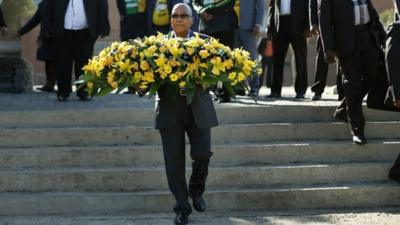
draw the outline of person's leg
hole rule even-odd
[[[386,50],[387,48],[385,59],[386,57],[386,66],[388,74],[392,87],[392,92],[393,96],[396,101],[400,100],[400,65],[399,61],[400,55],[400,24],[394,24],[389,34],[389,36],[386,45],[387,45]]]
[[[241,42],[243,49],[249,52],[250,54],[250,58],[255,61],[257,61],[258,56],[257,51],[257,47],[256,38],[252,33],[251,31],[238,29],[239,36],[241,37],[242,42]],[[250,87],[250,92],[249,94],[253,96],[257,96],[260,88],[259,78],[256,74],[252,74],[252,75],[248,80]]]
[[[81,75],[83,75],[83,71],[82,69],[84,65],[86,65],[93,54],[93,50],[95,42],[96,39],[92,38],[88,29],[84,29],[86,30],[75,31],[74,42],[75,47],[74,48],[75,76],[75,80],[78,80]],[[88,100],[88,93],[84,90],[85,86],[80,87],[79,85],[77,88],[77,93],[78,97],[82,100]]]
[[[303,36],[299,36],[297,37],[293,37],[292,41],[291,42],[293,49],[295,57],[296,70],[295,87],[296,97],[303,98],[306,92],[308,87],[307,58],[307,45],[306,40]]]
[[[319,36],[317,40],[317,53],[315,71],[315,77],[314,84],[311,85],[311,90],[317,98],[321,96],[324,91],[324,89],[326,85],[327,76],[328,72],[328,65],[325,61],[322,43],[320,36]],[[314,99],[317,100],[319,99]]]
[[[62,36],[54,39],[55,43],[55,48],[56,48],[55,52],[57,63],[56,61],[57,67],[57,85],[58,89],[57,94],[59,101],[65,101],[69,96],[72,91],[71,84],[72,75],[73,55],[73,47],[74,49],[73,36],[72,31],[65,30]]]
[[[289,38],[287,33],[285,32],[278,32],[278,34],[274,38],[274,42],[273,71],[271,90],[271,97],[280,97],[283,83],[283,72],[285,59],[286,55],[289,45]]]
[[[185,128],[181,125],[177,125],[176,127],[168,129],[159,129],[162,141],[164,157],[166,171],[168,183],[170,189],[174,196],[176,200],[176,204],[174,207],[174,212],[177,214],[181,213],[187,215],[189,215],[192,211],[191,207],[188,201],[188,191],[186,182],[185,171]]]

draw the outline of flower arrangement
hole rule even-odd
[[[246,78],[258,74],[260,70],[256,62],[250,60],[249,53],[240,49],[232,50],[212,38],[203,39],[197,34],[192,38],[167,38],[161,34],[134,40],[128,42],[115,42],[100,52],[98,56],[93,57],[83,69],[84,73],[81,79],[81,83],[85,84],[90,95],[102,96],[116,90],[118,93],[127,87],[133,87],[140,92],[149,92],[150,97],[155,95],[159,87],[168,84],[169,96],[178,96],[180,90],[185,90],[188,104],[192,101],[196,86],[200,86],[205,89],[215,86],[221,81],[229,93],[233,95],[233,86],[239,86],[246,89]]]

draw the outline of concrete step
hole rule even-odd
[[[0,192],[112,192],[126,192],[161,189],[165,189],[168,187],[165,176],[164,167],[114,167],[110,168],[92,168],[34,169],[0,170]],[[209,177],[207,181],[207,187],[212,189],[236,187],[234,188],[277,187],[299,185],[318,185],[323,184],[369,182],[388,181],[387,173],[392,163],[352,163],[348,164],[305,164],[270,166],[246,166],[224,167],[211,167]],[[190,176],[190,171],[187,171],[187,175]]]
[[[5,128],[29,128],[52,127],[79,127],[94,126],[98,127],[107,126],[128,126],[132,125],[139,126],[153,126],[154,122],[154,108],[133,108],[115,109],[111,108],[99,109],[70,109],[70,108],[58,110],[12,111],[0,111],[0,127]],[[225,106],[223,105],[217,105],[217,112],[219,120],[221,124],[246,124],[269,123],[285,122],[289,123],[310,122],[332,122],[333,118],[334,106],[322,106],[313,104],[305,105],[258,105],[254,106],[235,104]],[[366,108],[364,110],[367,121],[400,121],[400,114],[395,112],[387,112],[376,110],[371,110]]]
[[[332,185],[306,187],[239,189],[206,191],[205,197],[210,211],[256,211],[289,210],[330,209],[396,207],[400,206],[400,187],[392,183],[374,183],[370,184]],[[140,212],[144,213],[155,212],[170,212],[174,204],[174,199],[168,191],[154,191],[150,192],[118,193],[73,193],[69,192],[55,193],[6,193],[0,194],[0,215],[47,215],[51,214],[74,215],[80,214],[103,215]]]
[[[151,127],[125,126],[127,127],[85,127],[63,128],[47,128],[29,129],[21,128],[0,130],[0,147],[59,146],[69,146],[73,145],[78,146],[109,145],[155,145],[161,143],[158,131]],[[250,143],[257,143],[271,141],[296,140],[350,140],[349,125],[341,123],[268,123],[266,124],[240,124],[222,125],[212,130],[212,143],[217,144]],[[371,122],[366,124],[366,135],[367,139],[389,139],[400,138],[400,121],[392,122]]]
[[[248,144],[226,145],[213,145],[212,150],[214,154],[211,161],[211,165],[216,166],[255,165],[272,165],[296,163],[339,163],[362,162],[392,162],[399,155],[400,139],[394,140],[382,140],[370,141],[366,146],[361,146],[355,145],[348,141],[308,141]],[[128,146],[73,146],[51,147],[15,148],[0,148],[0,168],[41,168],[64,167],[97,167],[128,166],[159,166],[163,165],[163,158],[162,149],[160,145],[144,146],[126,145]],[[187,146],[187,162],[189,166],[190,161],[189,146]]]

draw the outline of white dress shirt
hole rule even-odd
[[[291,13],[291,1],[293,0],[281,0],[280,11],[280,15],[290,15]]]
[[[83,0],[70,0],[68,6],[65,16],[64,21],[64,28],[68,30],[81,30],[87,28],[88,28],[87,18],[84,6]]]
[[[352,0],[354,5],[354,13],[355,25],[361,25],[366,24],[370,22],[370,17],[369,13],[367,0]]]

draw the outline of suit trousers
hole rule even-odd
[[[347,112],[351,130],[354,135],[362,134],[365,123],[364,116],[362,110],[362,100],[371,88],[379,72],[379,51],[377,48],[372,36],[366,27],[366,29],[358,30],[356,34],[356,40],[353,53],[351,55],[340,57],[340,63],[343,74],[343,84],[345,97],[342,103],[337,110],[343,110],[343,106],[347,105]]]
[[[400,100],[400,65],[399,61],[400,57],[400,24],[393,24],[393,25],[389,33],[389,37],[388,37],[386,45],[387,45],[386,50],[386,66],[388,74],[392,87],[392,89],[394,100]]]
[[[294,87],[297,94],[305,94],[308,86],[307,77],[307,45],[306,40],[303,36],[303,34],[295,34],[292,30],[291,16],[280,16],[280,24],[279,29],[277,34],[274,38],[274,68],[273,81],[271,89],[271,92],[280,94],[282,89],[283,81],[283,72],[285,59],[288,49],[290,43],[295,54],[296,70],[297,75],[296,75]]]
[[[322,40],[320,36],[318,36],[317,41],[317,52],[316,61],[315,78],[314,82],[311,86],[311,91],[315,93],[320,95],[323,93],[326,86],[329,64],[326,63],[324,53],[322,42]],[[341,79],[342,81],[342,76],[340,71],[340,67],[341,66],[337,65],[337,74],[336,81],[339,98],[341,100],[343,97],[343,89]]]
[[[181,97],[178,99],[179,103],[179,107],[176,126],[169,128],[159,130],[161,135],[168,185],[176,200],[176,204],[173,210],[177,213],[182,213],[187,215],[192,212],[191,206],[188,202],[188,196],[200,196],[204,193],[206,180],[208,173],[208,167],[211,155],[212,156],[210,138],[211,140],[211,132],[210,128],[204,129],[200,129],[195,123],[190,105],[186,106],[186,97]],[[185,134],[186,132],[191,146],[190,153],[192,161],[192,172],[189,183],[189,189],[187,186],[185,172]]]
[[[58,69],[57,72],[57,77],[58,95],[61,96],[68,97],[72,91],[71,85],[72,79],[72,69],[74,65],[74,69],[75,79],[79,79],[79,78],[83,73],[82,68],[88,61],[92,57],[94,45],[96,39],[90,35],[89,29],[84,29],[82,30],[64,30],[63,35],[57,38],[56,39],[56,49]]]

